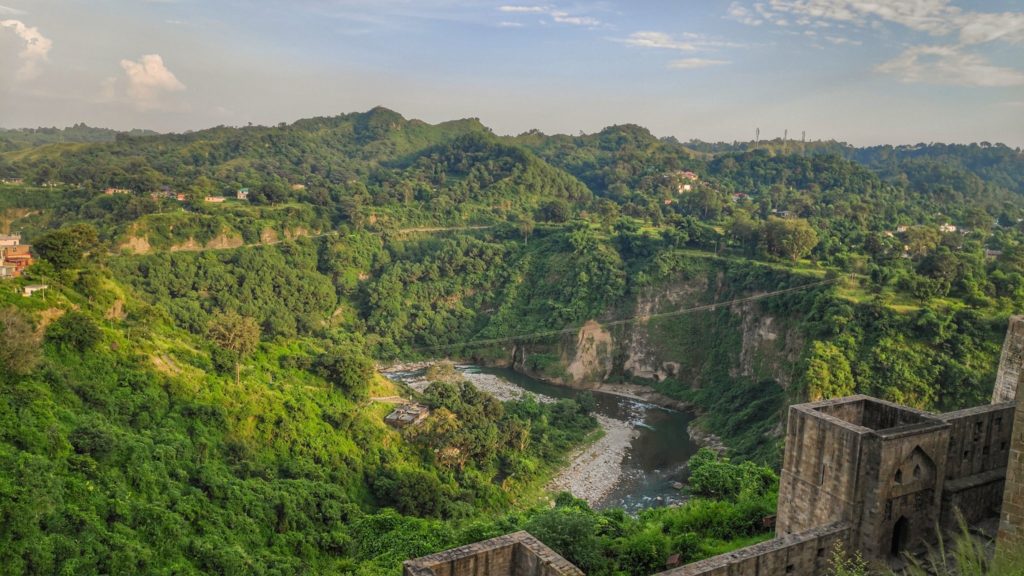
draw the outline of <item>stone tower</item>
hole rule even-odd
[[[939,520],[951,424],[937,416],[866,396],[853,397],[791,406],[787,431],[787,445],[780,482],[777,535],[781,537],[839,521],[850,524],[851,546],[863,553],[866,558],[886,558],[928,538]]]
[[[1024,411],[1018,410],[1014,416],[1009,459],[1007,466],[1006,477],[997,543],[997,550],[1002,551],[1008,546],[1019,546],[1024,540]],[[1024,316],[1011,317],[1001,357],[993,400],[1021,400],[1021,388],[1019,384],[1024,372]]]
[[[1024,370],[1024,316],[1011,316],[1003,346],[992,399],[993,404],[1003,402],[1014,401],[1017,397],[1018,384]]]

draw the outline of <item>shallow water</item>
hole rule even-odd
[[[686,462],[699,447],[692,443],[687,432],[688,425],[695,417],[693,413],[670,410],[637,400],[594,391],[595,412],[608,417],[629,422],[640,432],[622,464],[623,472],[620,482],[595,508],[621,507],[632,513],[645,508],[669,505],[683,501],[678,490],[672,487],[673,483],[687,481]],[[552,385],[506,369],[483,368],[471,365],[458,365],[460,372],[480,372],[497,376],[527,391],[555,398],[573,398],[580,394],[580,390]],[[421,377],[422,371],[400,373],[391,371],[388,376],[397,380],[405,380]]]
[[[685,483],[687,477],[686,462],[699,447],[692,443],[687,432],[688,425],[696,417],[692,413],[670,410],[636,400],[594,391],[597,413],[632,423],[640,431],[623,463],[623,476],[616,488],[595,507],[599,508],[621,507],[632,513],[644,508],[668,505],[681,502],[680,492],[671,485],[676,482]],[[460,370],[473,370],[497,375],[529,391],[558,398],[575,398],[581,391],[546,383],[507,369],[492,369],[463,366]]]

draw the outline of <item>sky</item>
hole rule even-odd
[[[122,129],[140,128],[178,132],[220,125],[270,124],[364,110],[380,105],[431,123],[474,116],[501,135],[538,129],[546,133],[592,133],[612,124],[638,123],[659,136],[727,142],[776,137],[834,139],[858,145],[989,141],[1024,147],[1024,0],[557,0],[541,2],[505,0],[0,0],[0,127],[88,125]]]

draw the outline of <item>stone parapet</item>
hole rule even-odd
[[[403,576],[584,576],[582,571],[525,531],[520,531],[499,537],[407,561],[403,565]]]
[[[788,574],[806,576],[826,573],[836,544],[840,543],[848,547],[850,524],[841,522],[788,535],[657,574],[656,576],[749,576],[754,575],[783,576]]]

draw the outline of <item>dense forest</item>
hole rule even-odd
[[[0,572],[18,574],[86,573],[395,574],[401,560],[524,527],[591,574],[650,574],[675,552],[690,561],[765,538],[760,519],[773,511],[783,414],[790,403],[862,392],[926,409],[945,410],[981,403],[990,393],[1006,319],[1024,299],[1024,158],[1020,151],[993,144],[856,148],[835,142],[719,144],[658,139],[639,126],[613,126],[593,135],[495,135],[474,119],[431,125],[380,109],[271,127],[219,128],[184,134],[115,133],[83,127],[0,134],[0,233],[19,232],[39,258],[22,279],[0,280]],[[445,357],[504,365],[574,386],[569,365],[578,331],[590,321],[606,327],[613,341],[599,380],[646,385],[696,407],[701,426],[725,439],[730,458],[703,452],[691,462],[688,504],[629,516],[620,510],[595,511],[570,496],[546,497],[542,487],[573,450],[601,434],[588,400],[541,403],[528,399],[501,402],[460,382],[435,382],[422,395],[376,375],[374,363]],[[390,407],[372,398],[410,396],[433,410],[422,426],[395,431],[382,422]],[[635,367],[639,354],[677,367],[654,376]],[[25,299],[19,292],[28,283],[47,283],[50,289]],[[767,329],[774,336],[759,349],[748,341]]]

